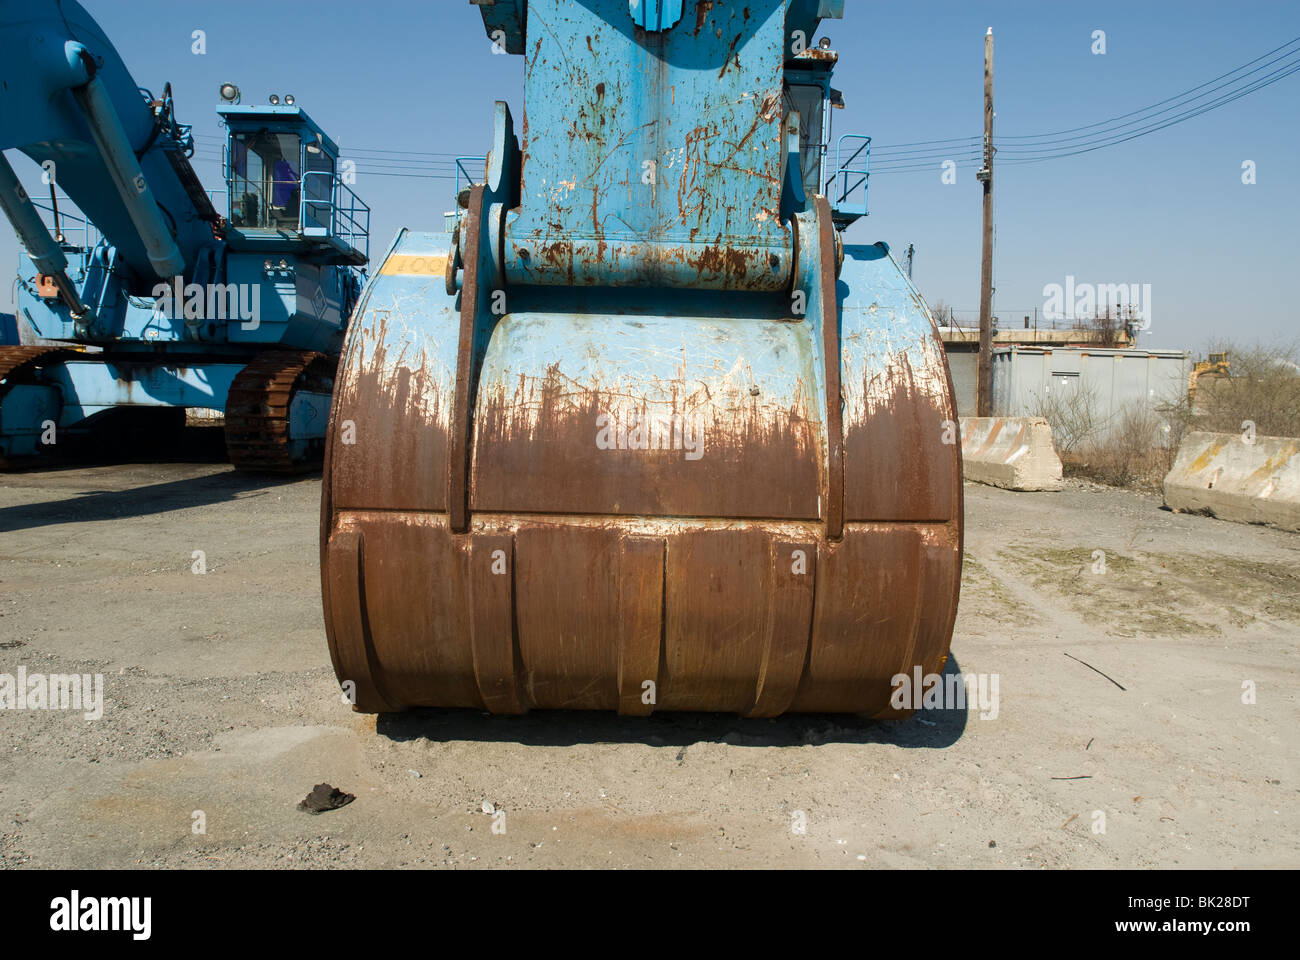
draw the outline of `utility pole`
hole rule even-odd
[[[984,143],[983,166],[976,176],[983,186],[983,204],[980,319],[980,336],[977,371],[977,415],[983,417],[992,416],[992,328],[991,305],[992,290],[993,176],[993,32],[990,26],[985,37],[984,76]]]
[[[913,277],[914,244],[909,243],[906,252],[906,274],[910,282]]]

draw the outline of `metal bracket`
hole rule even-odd
[[[630,15],[637,26],[650,32],[658,32],[670,29],[680,20],[683,14],[683,0],[629,0]]]

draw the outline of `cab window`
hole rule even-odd
[[[263,130],[253,133],[236,133],[231,136],[230,167],[230,223],[236,228],[298,230],[300,216],[301,194],[301,155],[299,138],[295,135]]]

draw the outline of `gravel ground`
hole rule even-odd
[[[1076,483],[1056,494],[1019,494],[967,484],[967,553],[961,607],[948,670],[998,678],[998,707],[924,711],[897,725],[824,715],[759,720],[692,714],[626,720],[612,715],[539,713],[509,719],[460,710],[357,716],[341,701],[328,660],[317,588],[318,477],[275,482],[240,476],[218,462],[73,467],[0,476],[0,672],[103,674],[104,706],[99,720],[72,710],[0,710],[0,867],[921,867],[1300,867],[1297,821],[1300,536],[1161,510],[1159,497]],[[357,799],[316,817],[296,808],[317,783],[330,783]],[[207,572],[192,572],[200,550]]]

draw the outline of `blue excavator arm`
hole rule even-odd
[[[132,275],[127,285],[144,292],[161,280],[189,276],[201,248],[213,240],[212,224],[218,219],[187,160],[193,146],[187,129],[173,120],[169,90],[158,100],[139,88],[110,41],[76,0],[0,0],[0,149],[20,151],[44,168],[46,182],[53,182],[74,201],[118,252],[119,261]],[[67,261],[58,243],[50,236],[7,157],[0,155],[0,204],[39,271],[51,279],[75,314],[84,310],[67,275]]]

